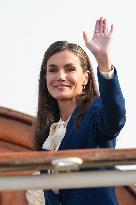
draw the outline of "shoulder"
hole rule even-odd
[[[88,108],[88,112],[93,109],[95,110],[99,109],[99,108],[101,105],[101,100],[100,96],[97,96],[90,104]]]
[[[99,96],[97,97],[92,101],[88,107],[87,112],[86,110],[84,117],[82,118],[86,121],[90,122],[90,120],[93,121],[95,120],[98,112],[101,107],[102,103],[101,104],[101,99]]]

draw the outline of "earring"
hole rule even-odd
[[[84,85],[82,85],[82,93],[85,94],[86,92],[86,86]]]

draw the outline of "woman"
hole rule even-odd
[[[40,73],[38,110],[36,127],[35,132],[35,145],[37,150],[56,150],[76,149],[99,148],[114,148],[116,143],[116,138],[125,123],[125,106],[117,75],[116,69],[112,66],[109,54],[111,40],[113,32],[113,24],[108,32],[107,20],[102,17],[96,21],[93,38],[91,40],[85,31],[83,34],[84,40],[87,47],[93,54],[98,64],[97,75],[98,75],[99,89],[100,94],[98,94],[92,68],[88,57],[84,50],[79,45],[69,43],[65,41],[58,41],[52,44],[45,53]],[[114,187],[108,187],[106,188],[76,189],[60,190],[57,192],[50,190],[44,191],[45,193],[46,205],[76,205],[74,204],[85,205],[117,205]]]

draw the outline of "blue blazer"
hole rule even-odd
[[[60,146],[59,150],[75,149],[102,148],[114,148],[116,144],[116,138],[125,123],[125,104],[124,100],[119,83],[117,73],[115,69],[114,79],[106,80],[99,71],[97,72],[99,85],[100,97],[97,97],[89,107],[87,111],[81,121],[79,126],[76,128],[74,128],[74,123],[77,115],[78,115],[80,109],[78,106],[73,113],[67,126],[67,130],[64,138]],[[103,188],[95,188],[73,189],[59,190],[59,195],[55,195],[51,190],[44,191],[46,200],[46,205],[107,205],[117,205],[118,203],[116,199],[115,191],[114,187],[107,187]]]

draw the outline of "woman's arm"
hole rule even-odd
[[[121,89],[118,78],[117,72],[115,68],[114,69],[114,76],[112,79],[108,80],[103,77],[103,76],[98,69],[98,71],[97,75],[98,75],[99,86],[100,96],[100,100],[99,107],[97,113],[97,128],[102,138],[103,135],[103,138],[109,139],[113,138],[117,136],[124,125],[126,120],[125,114],[126,114],[125,106],[125,102]]]
[[[108,31],[108,27],[107,20],[101,17],[100,19],[96,21],[93,37],[91,40],[90,38],[86,32],[83,33],[85,43],[87,47],[92,53],[95,57],[96,60],[98,64],[98,79],[99,83],[100,99],[100,103],[97,115],[97,126],[100,136],[107,139],[110,139],[116,136],[124,125],[125,123],[125,102],[123,97],[118,79],[117,73],[116,69],[112,66],[110,57],[109,53],[111,44],[112,36],[114,28],[112,24],[110,31]],[[103,75],[103,71],[108,73],[112,71],[110,70],[114,70],[114,74],[112,78],[107,80]]]

